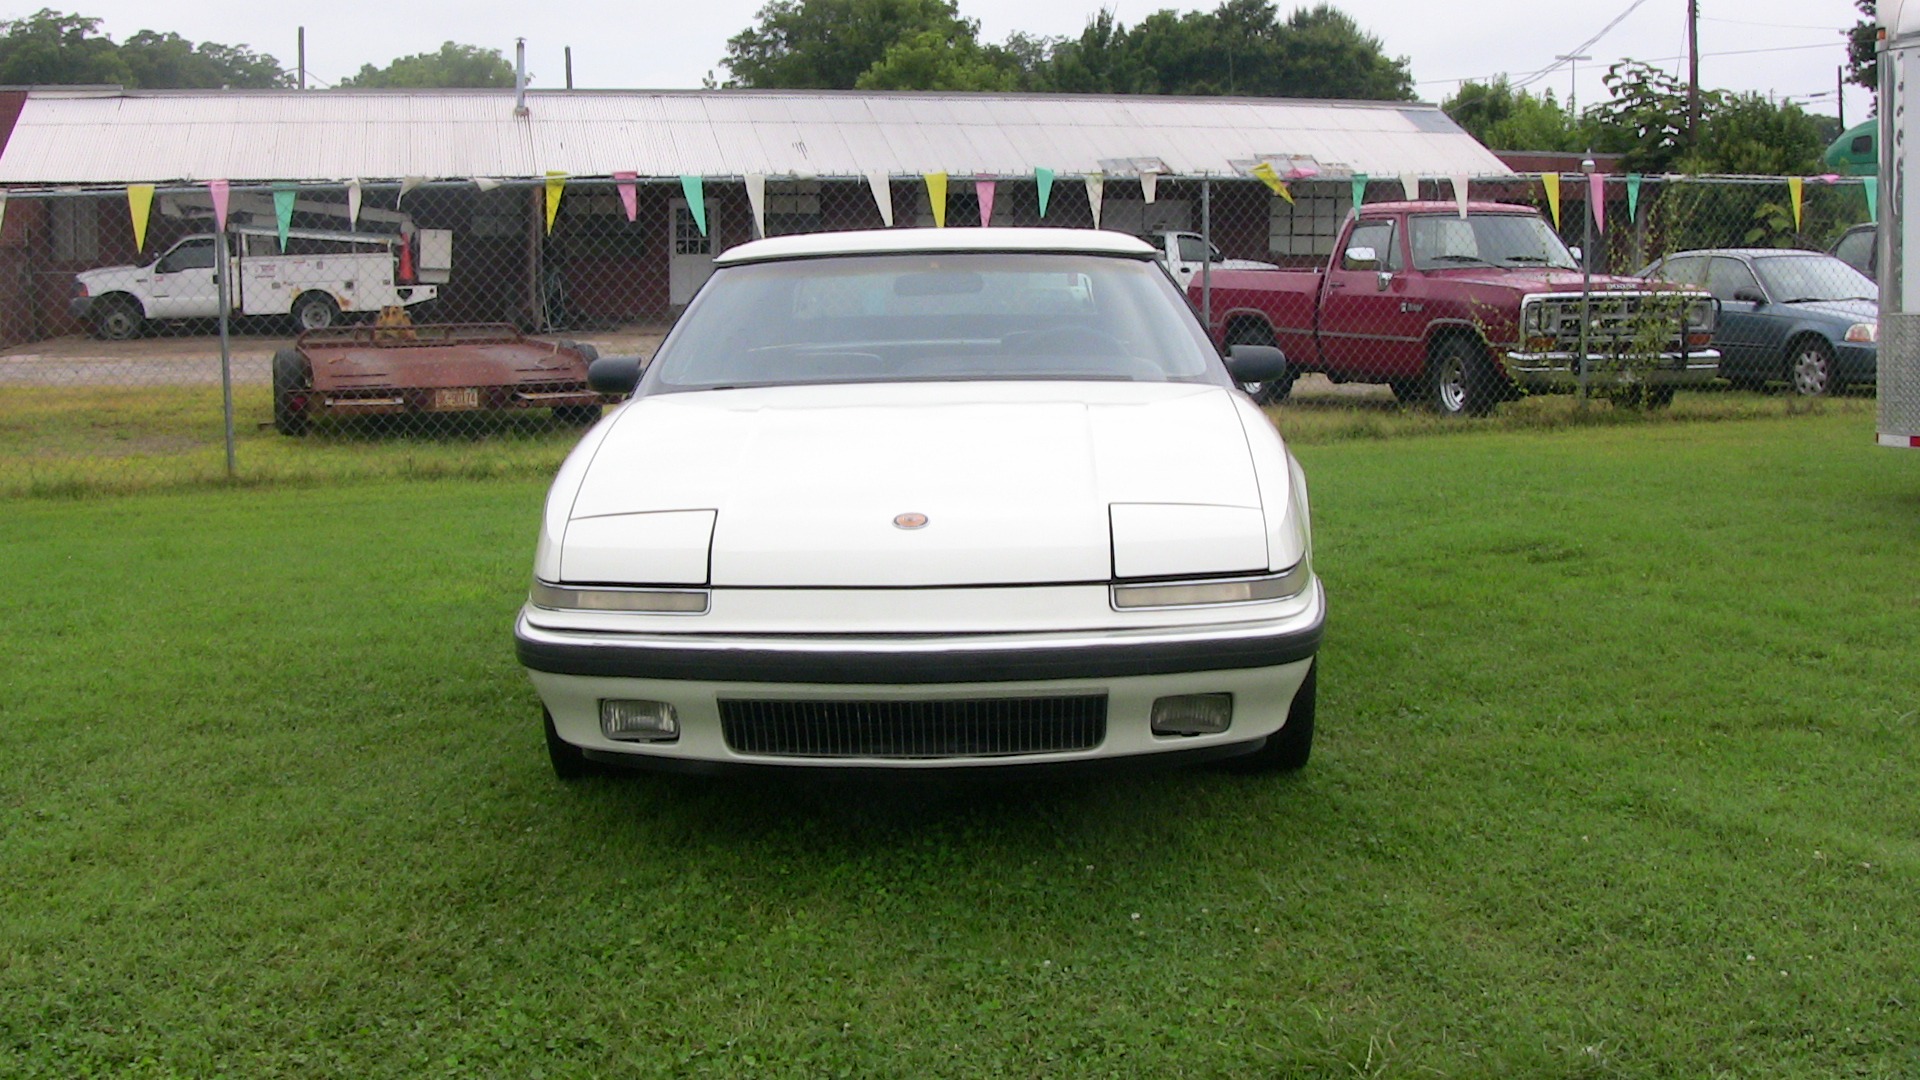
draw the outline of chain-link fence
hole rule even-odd
[[[1289,354],[1289,378],[1252,389],[1267,401],[1391,394],[1412,406],[1471,415],[1522,394],[1575,389],[1631,405],[1662,405],[1676,393],[1739,387],[1817,395],[1872,383],[1876,327],[1874,286],[1844,262],[1873,271],[1872,189],[1858,180],[1534,177],[1293,180],[1283,188],[1243,177],[1062,178],[1045,186],[1032,175],[946,182],[900,176],[877,191],[868,178],[597,180],[233,186],[226,194],[224,240],[215,231],[214,191],[202,184],[159,189],[137,220],[126,189],[10,193],[0,234],[0,493],[91,488],[217,476],[334,475],[366,469],[472,469],[474,461],[556,461],[603,405],[584,380],[595,355],[650,355],[724,250],[757,236],[915,225],[1026,225],[1115,229],[1151,242],[1223,345],[1271,342]]]

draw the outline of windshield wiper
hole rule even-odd
[[[1462,262],[1490,266],[1494,265],[1486,260],[1475,256],[1451,254],[1430,256],[1430,262]]]
[[[1540,264],[1549,264],[1553,262],[1549,257],[1530,255],[1509,255],[1505,260],[1507,264],[1527,263]]]

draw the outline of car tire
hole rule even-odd
[[[1261,748],[1247,755],[1230,759],[1223,764],[1230,771],[1245,773],[1262,773],[1300,770],[1308,763],[1312,748],[1317,696],[1317,657],[1295,695],[1284,726],[1268,738]]]
[[[573,781],[600,774],[603,770],[598,764],[587,758],[581,748],[565,741],[559,736],[549,710],[542,709],[546,744],[551,767],[557,779],[564,781]]]
[[[1448,417],[1484,416],[1493,410],[1500,397],[1500,389],[1491,360],[1477,344],[1461,337],[1450,337],[1437,345],[1430,360],[1427,384],[1429,405],[1439,414]]]
[[[1266,382],[1240,384],[1241,388],[1258,404],[1264,406],[1279,403],[1288,397],[1299,374],[1290,367],[1280,379]],[[1243,344],[1272,346],[1276,344],[1271,333],[1263,327],[1240,325],[1230,330],[1226,338],[1226,348]]]
[[[126,295],[112,295],[97,301],[97,310],[92,319],[93,335],[103,340],[122,341],[138,338],[144,333],[146,319],[139,303]]]
[[[274,428],[281,434],[291,436],[304,436],[309,430],[309,417],[305,408],[295,408],[292,401],[293,394],[311,389],[311,366],[305,355],[296,348],[283,348],[273,354],[271,370],[273,414]]]
[[[1788,348],[1785,377],[1794,395],[1805,397],[1826,396],[1834,391],[1837,381],[1835,374],[1835,357],[1832,348],[1822,339],[1809,337],[1797,340]]]
[[[296,330],[302,332],[329,328],[339,323],[341,312],[333,297],[323,292],[313,291],[301,295],[295,302],[291,311]]]

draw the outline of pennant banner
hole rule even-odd
[[[1637,211],[1643,177],[1638,173],[1630,173],[1627,177],[1626,184],[1629,215],[1629,224],[1637,222]]]
[[[889,173],[877,170],[867,174],[869,185],[885,227],[891,228],[894,224],[894,216]]]
[[[148,227],[151,205],[155,190],[153,184],[130,184],[127,189],[127,195],[137,251],[144,252],[144,242]]]
[[[1604,233],[1605,229],[1605,178],[1601,173],[1589,174],[1589,187],[1588,200],[1591,206],[1596,231]]]
[[[357,178],[349,181],[347,185],[347,193],[349,213],[349,230],[353,229],[357,225],[357,221],[362,205],[362,182]]]
[[[979,211],[980,225],[984,228],[990,225],[997,187],[997,182],[991,179],[976,179],[975,188]]]
[[[1454,175],[1450,179],[1458,212],[1461,219],[1466,219],[1468,211],[1468,195],[1470,180],[1466,175]]]
[[[1545,189],[1553,222],[1557,230],[1561,224],[1561,203],[1560,176],[1554,172],[1541,175],[1541,181]]]
[[[1157,180],[1158,174],[1154,172],[1146,172],[1141,175],[1140,180],[1144,204],[1151,204],[1155,202],[1157,194]]]
[[[1291,205],[1294,201],[1286,184],[1278,175],[1270,163],[1263,161],[1258,163],[1250,170],[1252,175],[1260,180],[1269,187],[1272,192],[1280,196]]]
[[[1792,209],[1796,232],[1800,231],[1802,224],[1804,185],[1803,179],[1799,177],[1788,177],[1787,182],[1789,187],[1792,205]]]
[[[216,231],[225,232],[228,217],[230,196],[230,183],[226,180],[213,180],[208,182],[209,192],[216,223]],[[349,187],[350,200],[357,195],[357,189]],[[355,207],[357,216],[357,203]]]
[[[288,241],[292,215],[297,194],[296,190],[290,187],[281,186],[273,188],[273,196],[279,245],[282,254],[286,251]]]
[[[923,174],[932,215],[937,228],[945,228],[948,176],[945,172]]]
[[[1878,178],[1873,176],[1863,177],[1863,189],[1866,199],[1869,221],[1878,223]]]
[[[566,175],[563,171],[546,171],[544,190],[545,223],[547,234],[552,232],[566,182]],[[403,183],[402,195],[407,189]]]
[[[707,218],[702,177],[683,174],[680,178],[682,189],[690,211],[703,237],[708,235]]]
[[[1035,168],[1039,216],[1045,218],[1055,177],[1054,171],[1046,168]]]
[[[426,180],[421,176],[408,176],[402,178],[401,186],[396,199],[396,208],[398,208],[400,200],[407,194],[421,186]],[[563,174],[549,172],[548,176],[563,175]]]
[[[1104,186],[1104,174],[1094,173],[1085,176],[1085,184],[1092,216],[1093,226],[1096,230],[1100,227],[1103,206]]]
[[[766,178],[764,174],[750,173],[743,177],[753,217],[754,233],[755,237],[765,237]]]
[[[637,219],[637,191],[636,187],[637,171],[618,171],[611,174],[616,183],[617,192],[628,221],[634,223]]]
[[[1351,180],[1351,197],[1352,207],[1357,210],[1364,204],[1366,191],[1369,178],[1366,173],[1355,173]]]
[[[1419,177],[1413,172],[1403,172],[1400,176],[1404,196],[1407,201],[1417,201],[1419,197]]]
[[[499,188],[502,184],[502,180],[495,178],[477,177],[472,180],[480,192],[489,192]]]
[[[0,190],[0,233],[4,233],[4,225],[7,194],[6,190]]]

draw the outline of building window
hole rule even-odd
[[[1275,255],[1325,258],[1331,254],[1345,216],[1351,206],[1351,195],[1336,184],[1302,184],[1294,184],[1290,190],[1294,200],[1291,204],[1276,195],[1271,198],[1269,248]]]
[[[98,206],[94,199],[87,198],[57,198],[50,200],[54,261],[62,263],[92,263],[98,260]]]
[[[701,232],[698,220],[685,203],[675,203],[673,210],[674,232],[674,255],[711,255],[711,237]]]

